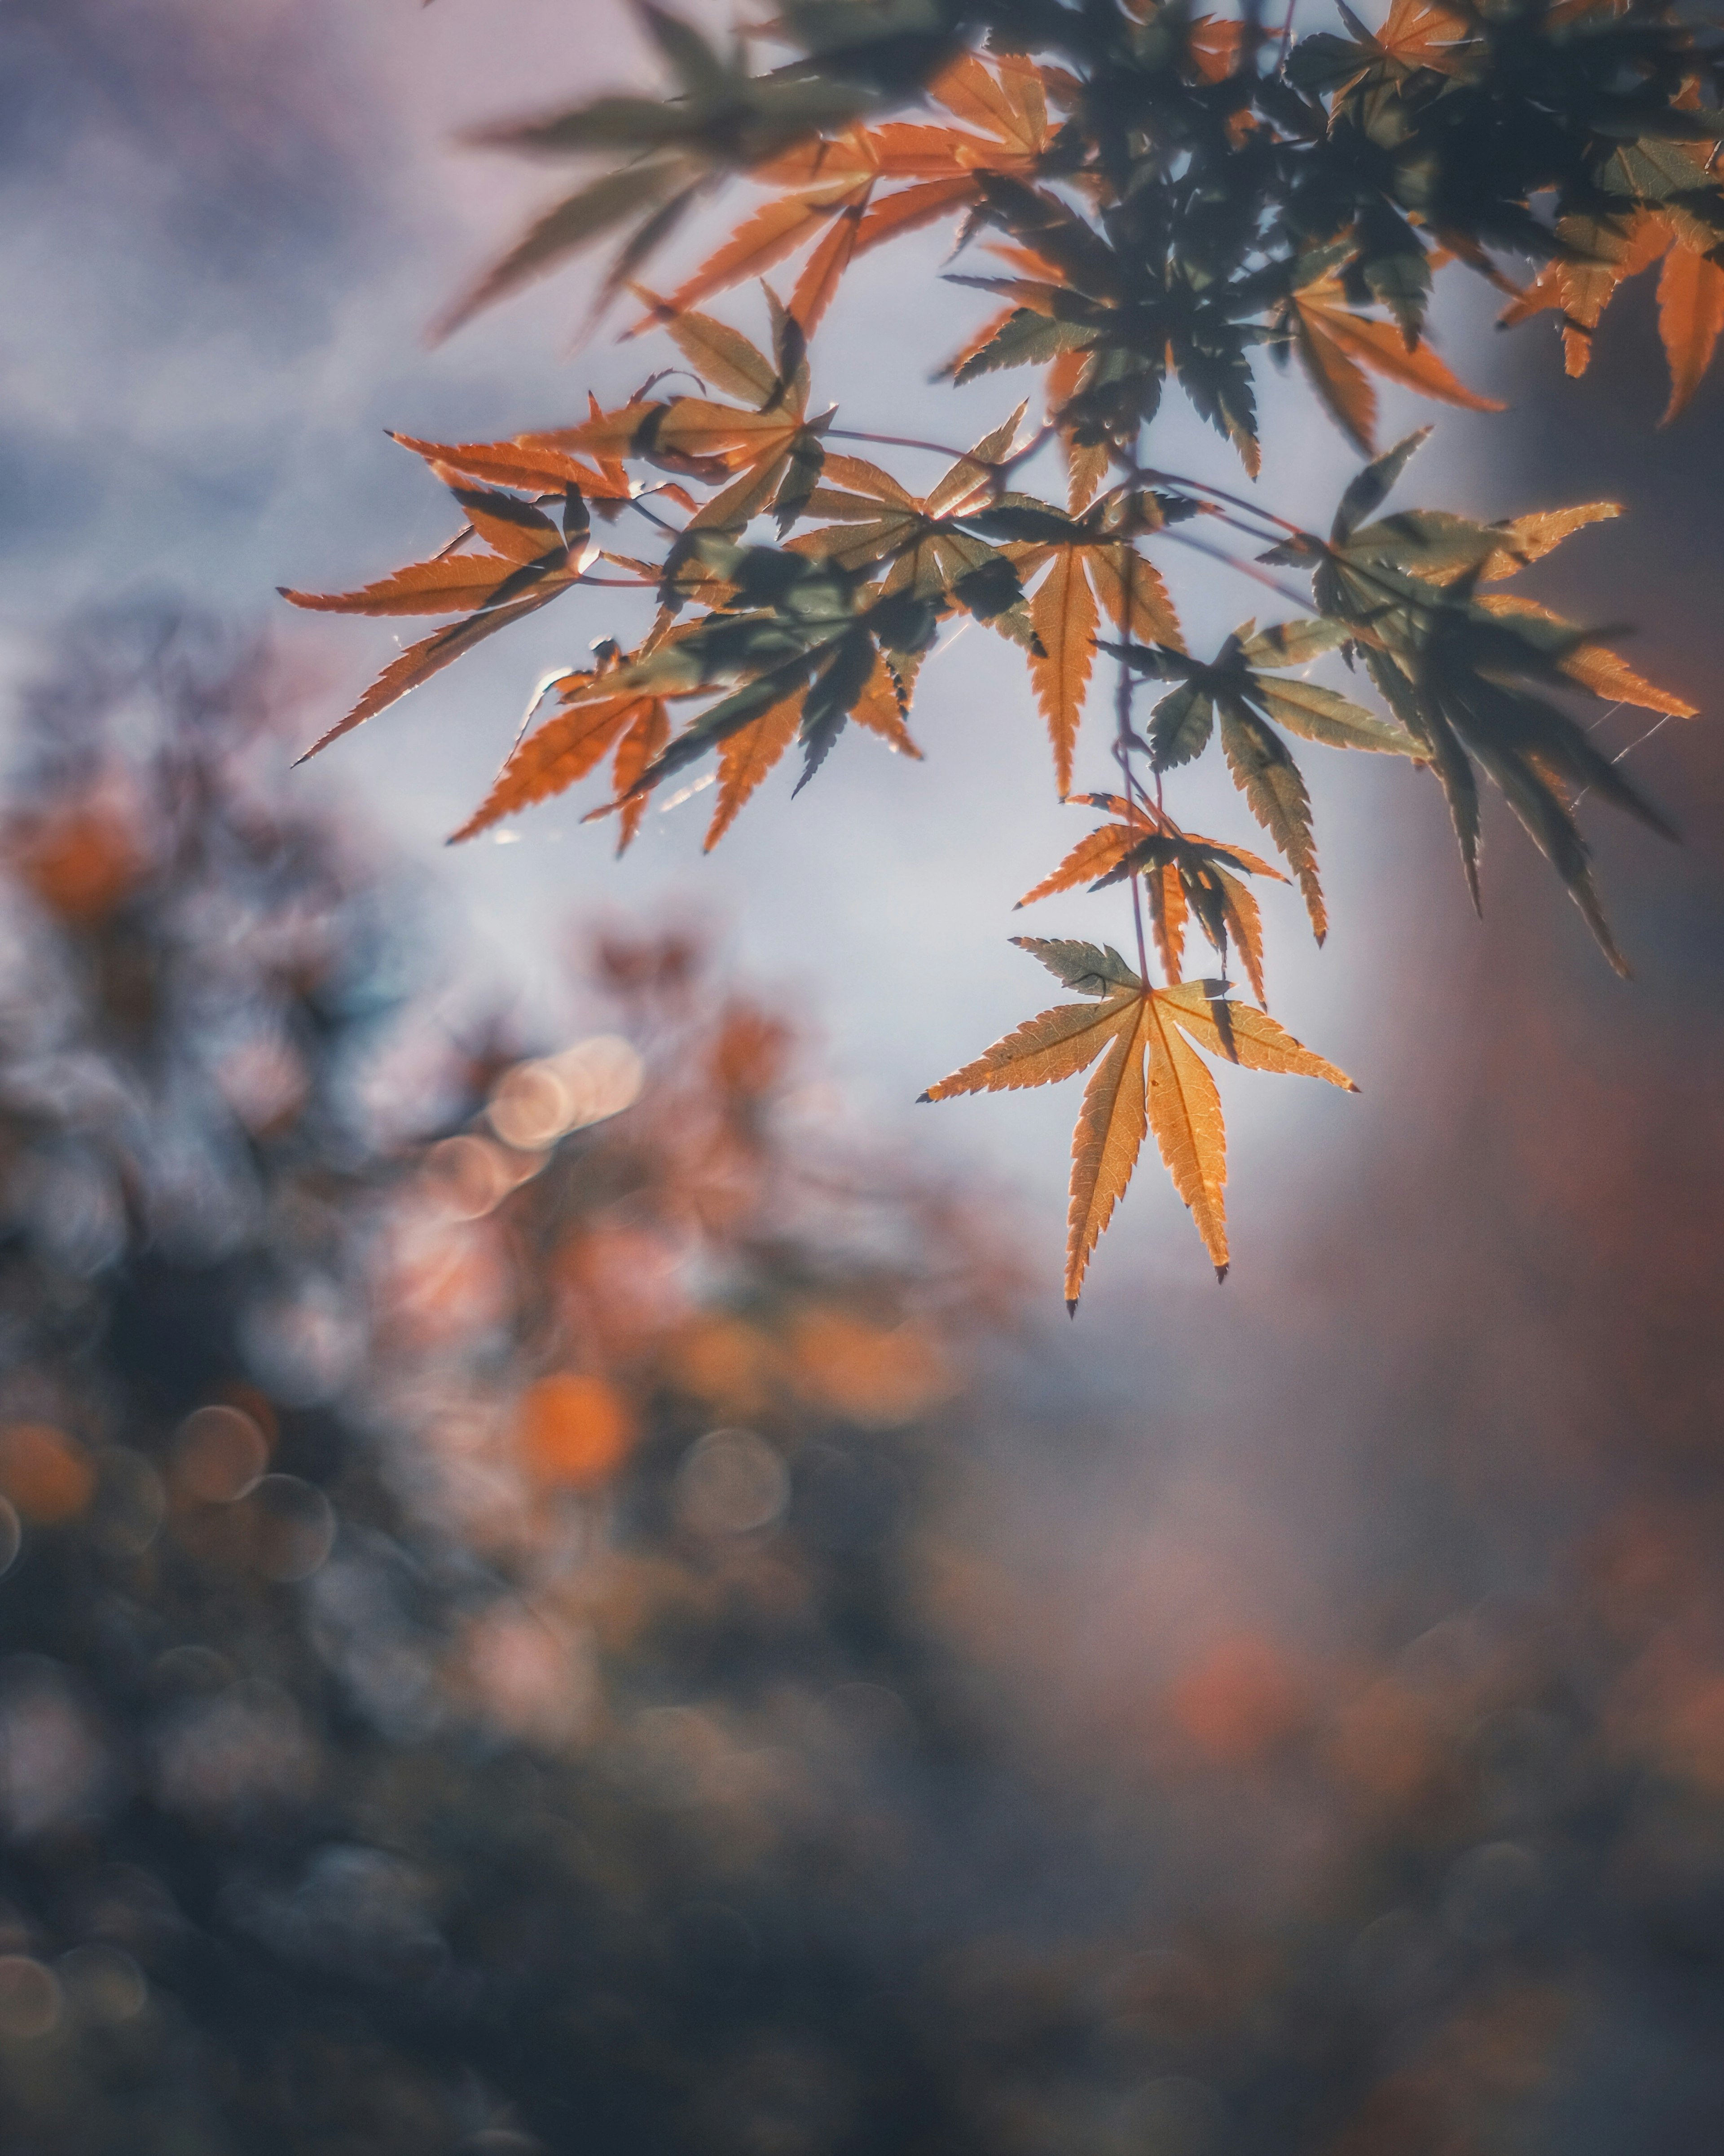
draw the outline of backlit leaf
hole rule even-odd
[[[1665,254],[1658,290],[1659,324],[1670,371],[1670,395],[1661,424],[1668,424],[1686,404],[1709,367],[1724,320],[1724,271],[1715,262],[1683,245],[1675,245]]]

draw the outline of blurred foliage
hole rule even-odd
[[[526,1055],[501,1021],[451,1037],[397,886],[279,773],[285,684],[268,660],[194,624],[131,620],[82,629],[26,700],[10,810],[0,1021],[0,2143],[11,2156],[651,2150],[1180,2156],[1706,2148],[1724,2107],[1724,1620],[1711,1563],[1718,1503],[1632,1504],[1539,1603],[1460,1612],[1403,1650],[1326,1661],[1244,1630],[1187,1646],[1159,1682],[1076,1685],[1086,1614],[1049,1611],[965,1513],[960,1481],[1024,1344],[1003,1235],[972,1205],[841,1129],[773,1010],[726,991],[690,934],[599,934],[587,954],[594,1030],[556,1055]],[[1083,1390],[1075,1383],[1044,1440],[1083,1453]]]

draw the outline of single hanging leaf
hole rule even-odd
[[[1065,1294],[1074,1313],[1093,1250],[1129,1184],[1147,1127],[1154,1129],[1159,1150],[1221,1279],[1229,1265],[1224,1216],[1225,1139],[1215,1081],[1191,1044],[1244,1068],[1313,1076],[1356,1091],[1345,1074],[1306,1048],[1263,1013],[1225,1000],[1221,982],[1183,983],[1162,991],[1151,988],[1116,951],[1074,941],[1013,938],[1069,986],[1094,1000],[1044,1011],[920,1097],[929,1101],[962,1094],[1033,1087],[1071,1077],[1101,1059],[1085,1091],[1074,1137]]]

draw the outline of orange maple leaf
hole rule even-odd
[[[1059,793],[1066,795],[1071,784],[1077,732],[1094,666],[1096,633],[1101,612],[1131,641],[1183,649],[1183,636],[1171,598],[1159,573],[1131,542],[1098,523],[1090,533],[1064,544],[1032,542],[1007,550],[1024,583],[1042,577],[1030,603],[1030,620],[1041,649],[1030,648],[1029,664],[1033,685],[1050,735]]]
[[[1229,937],[1239,950],[1258,1003],[1266,1004],[1262,972],[1261,921],[1256,899],[1230,870],[1286,881],[1280,871],[1244,847],[1185,832],[1155,804],[1106,793],[1068,796],[1071,803],[1101,808],[1120,820],[1098,827],[1075,846],[1054,870],[1016,902],[1018,908],[1082,885],[1094,891],[1141,873],[1149,900],[1157,951],[1169,981],[1183,978],[1185,925],[1192,912],[1224,964]]]
[[[1407,350],[1399,326],[1358,313],[1347,305],[1341,280],[1331,274],[1294,294],[1287,314],[1301,362],[1315,390],[1344,433],[1366,455],[1374,455],[1378,401],[1366,367],[1433,399],[1472,410],[1501,411],[1504,403],[1467,388],[1424,342]]]
[[[1319,1077],[1352,1091],[1358,1090],[1342,1071],[1306,1048],[1261,1011],[1226,1000],[1222,983],[1196,981],[1153,989],[1111,947],[1065,941],[1016,937],[1016,942],[1088,1000],[1040,1013],[920,1097],[933,1101],[966,1093],[1029,1088],[1059,1081],[1098,1064],[1085,1093],[1074,1137],[1065,1294],[1074,1313],[1091,1255],[1131,1180],[1147,1130],[1152,1129],[1178,1194],[1189,1209],[1219,1280],[1230,1266],[1225,1224],[1225,1135],[1215,1081],[1193,1047],[1252,1069]]]

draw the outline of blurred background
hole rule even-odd
[[[8,0],[0,8],[0,475],[5,770],[0,916],[0,2143],[8,2156],[962,2150],[982,2156],[1445,2156],[1715,2150],[1724,2134],[1724,1527],[1719,1349],[1721,760],[1710,722],[1606,721],[1686,838],[1680,852],[1600,824],[1601,881],[1637,980],[1617,983],[1517,832],[1491,826],[1485,924],[1467,910],[1435,790],[1411,773],[1314,771],[1337,933],[1313,954],[1288,908],[1270,926],[1276,1012],[1366,1089],[1229,1088],[1237,1269],[1218,1292],[1176,1199],[1148,1176],[1106,1243],[1075,1327],[1056,1300],[1070,1100],[1062,1093],[910,1112],[912,1096],[1031,1007],[1009,905],[1070,842],[1026,696],[973,642],[937,664],[917,707],[923,767],[850,739],[806,795],[766,794],[706,861],[701,803],[658,815],[620,865],[564,803],[449,855],[536,680],[611,625],[536,620],[300,773],[289,763],[390,649],[385,627],[274,624],[270,587],[355,583],[447,536],[435,490],[380,430],[495,436],[629,389],[643,348],[570,342],[583,301],[571,276],[426,352],[422,326],[541,194],[541,177],[449,148],[458,128],[638,68],[623,14],[595,0]],[[1630,508],[1540,570],[1539,593],[1582,619],[1636,621],[1635,661],[1705,706],[1720,653],[1711,495],[1724,427],[1716,381],[1666,434],[1648,293],[1629,288],[1575,385],[1541,326],[1500,340],[1465,293],[1445,318],[1447,357],[1510,416],[1445,415],[1418,495],[1492,515],[1605,494]],[[879,419],[884,352],[928,424],[961,425],[902,357],[927,346],[916,269],[901,253],[859,272],[815,351],[828,395]],[[1293,384],[1263,485],[1288,513],[1324,515],[1350,459]],[[1195,641],[1255,605],[1168,565]],[[1225,478],[1223,454],[1179,419],[1167,454]],[[972,438],[1008,409],[1009,386],[962,404]],[[1078,901],[1047,932],[1096,932]]]

